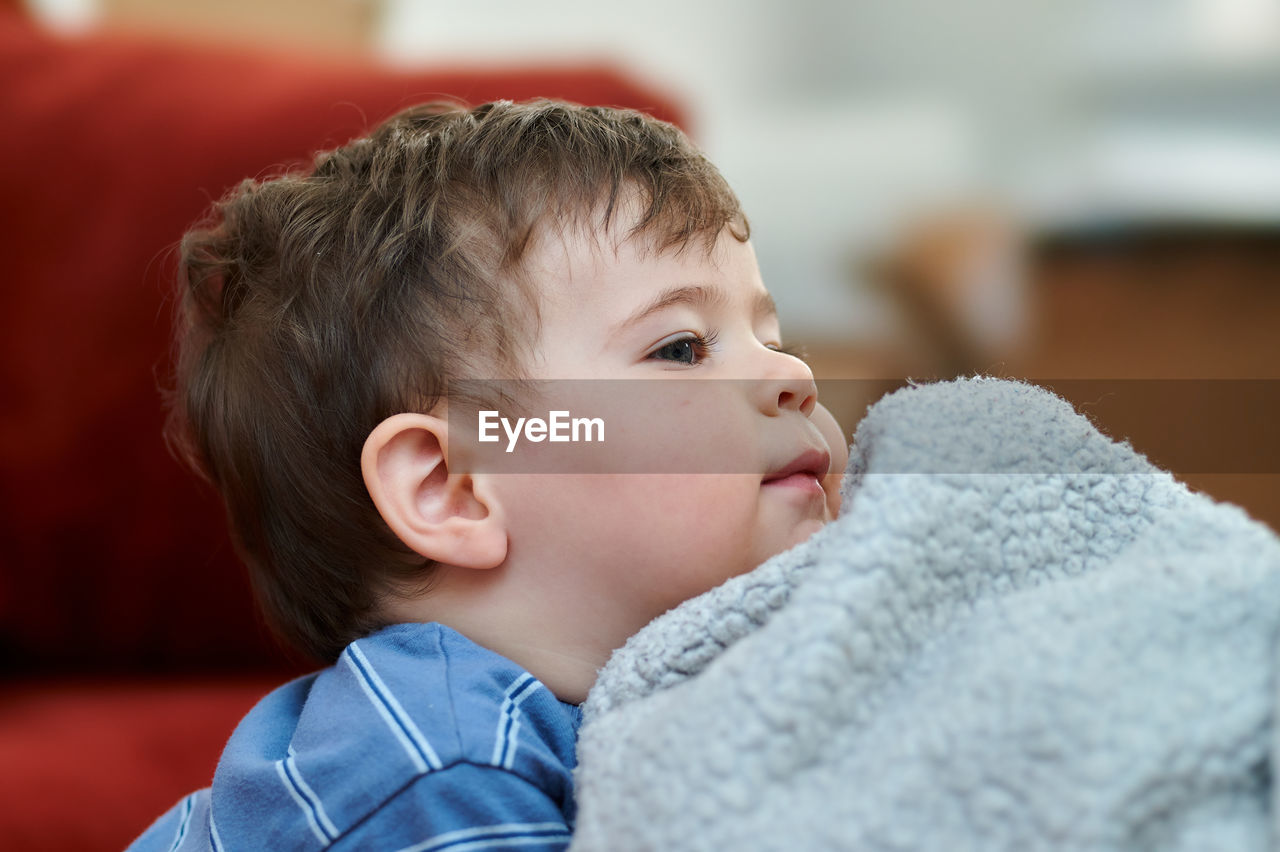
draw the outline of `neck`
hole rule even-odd
[[[613,650],[624,642],[629,634],[596,636],[589,616],[599,617],[602,613],[562,612],[557,599],[549,590],[517,589],[510,573],[501,567],[483,571],[440,566],[429,593],[420,597],[387,601],[388,616],[396,621],[413,622],[435,621],[452,628],[478,644],[513,661],[538,678],[560,701],[581,704]]]

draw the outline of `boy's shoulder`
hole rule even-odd
[[[295,760],[349,757],[353,763],[364,763],[372,753],[386,756],[378,774],[407,777],[463,763],[498,766],[525,774],[538,762],[572,766],[580,709],[561,702],[533,676],[513,662],[438,623],[392,625],[348,645],[333,666],[279,689],[277,703],[262,702],[240,727],[253,724],[255,713],[263,712],[266,729],[292,726],[289,749]]]
[[[540,786],[571,784],[578,710],[562,703],[520,666],[437,623],[393,625],[348,645],[335,665],[279,689],[259,704],[237,728],[218,767],[212,790],[215,808],[223,788],[242,791],[247,781],[271,789],[282,786],[276,764],[322,798],[330,788],[334,798],[346,800],[338,810],[366,810],[374,803],[388,800],[418,776],[463,764],[502,768]],[[273,757],[268,767],[257,759],[260,754]]]
[[[302,848],[305,840],[326,845],[377,829],[381,843],[388,840],[380,823],[415,832],[412,837],[440,837],[488,825],[505,832],[557,832],[570,830],[574,815],[572,776],[579,710],[556,699],[547,688],[519,666],[440,624],[396,624],[350,644],[333,666],[291,682],[270,693],[240,722],[220,760],[211,791],[187,805],[198,819],[203,808],[210,823],[199,834],[218,836],[232,848],[238,839],[269,848]],[[184,803],[171,812],[180,824]]]
[[[314,712],[301,717],[297,736],[305,746],[314,735],[328,749],[336,737],[335,716],[350,730],[353,716],[342,713],[337,704],[350,705],[374,731],[350,735],[364,754],[377,738],[381,749],[401,753],[417,771],[439,769],[461,762],[500,767],[522,774],[534,773],[536,764],[574,767],[580,708],[560,702],[541,682],[514,662],[437,623],[393,625],[349,645],[335,666],[317,676],[308,701]]]

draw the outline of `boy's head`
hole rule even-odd
[[[332,659],[349,641],[390,620],[440,620],[524,664],[564,695],[582,691],[557,668],[593,663],[655,614],[800,540],[826,517],[824,494],[801,481],[761,483],[808,446],[810,467],[826,453],[811,375],[800,361],[779,352],[777,324],[758,274],[737,200],[717,171],[671,126],[629,111],[541,103],[416,107],[388,121],[368,136],[320,157],[310,172],[240,185],[182,245],[184,296],[172,433],[224,495],[233,530],[271,621],[295,644],[321,659]],[[753,379],[715,407],[709,427],[755,438],[717,445],[742,454],[735,474],[529,475],[450,471],[447,405],[494,406],[497,400],[456,397],[459,380],[482,378],[668,378]],[[617,452],[654,452],[643,440]]]

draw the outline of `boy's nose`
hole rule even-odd
[[[817,389],[812,373],[807,364],[795,357],[774,351],[769,358],[770,366],[769,374],[759,382],[762,408],[765,414],[776,415],[787,410],[796,410],[807,416],[811,415],[817,403]]]

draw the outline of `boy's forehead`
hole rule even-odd
[[[594,301],[593,296],[630,296],[646,301],[653,292],[675,286],[700,284],[709,291],[714,289],[713,281],[723,276],[727,266],[732,263],[730,242],[738,242],[724,229],[717,235],[695,234],[683,243],[667,247],[662,246],[660,228],[630,234],[630,228],[619,227],[616,223],[608,228],[575,227],[552,230],[537,241],[526,262],[526,271],[543,301],[570,300],[574,302]],[[754,252],[749,244],[741,244],[749,255],[750,273],[756,276]]]

